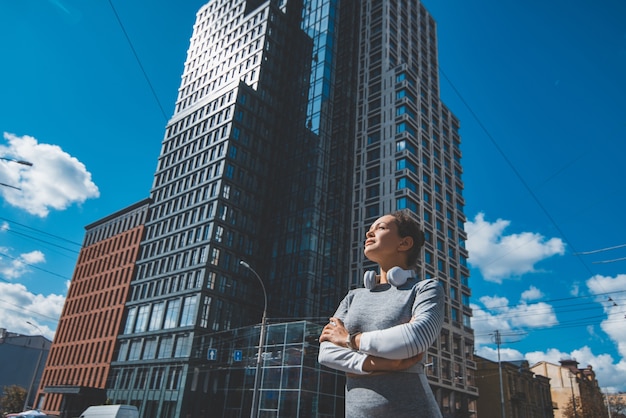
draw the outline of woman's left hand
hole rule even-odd
[[[349,337],[349,333],[340,319],[333,317],[331,317],[328,324],[325,326],[319,339],[320,342],[328,341],[342,347],[347,347],[346,342]]]

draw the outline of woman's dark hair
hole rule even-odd
[[[408,210],[401,210],[390,213],[395,219],[396,224],[398,228],[398,232],[401,237],[409,236],[413,238],[413,246],[408,253],[407,258],[407,262],[408,266],[413,267],[416,265],[421,249],[425,241],[425,236],[419,224]]]

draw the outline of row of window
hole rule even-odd
[[[108,239],[114,236],[114,240],[108,241],[106,245],[116,248],[120,246],[125,247],[128,239],[133,243],[137,231],[131,232],[130,236],[123,235],[120,239],[118,235],[144,224],[148,207],[146,204],[136,209],[123,214],[110,222],[90,228],[86,232],[83,247],[87,247],[91,245]],[[108,252],[108,249],[105,249],[104,253]],[[122,239],[122,243],[117,241]]]
[[[115,343],[115,333],[112,337],[106,340],[101,340],[89,342],[76,342],[80,339],[73,335],[69,342],[66,346],[65,342],[56,341],[49,354],[48,365],[56,367],[57,366],[65,367],[69,365],[73,366],[103,364],[109,364],[111,360],[112,350]]]
[[[191,326],[195,324],[198,295],[194,295],[157,302],[128,308],[127,319],[124,331],[125,335],[136,333],[181,327]]]
[[[183,371],[183,366],[162,366],[156,367],[123,368],[119,370],[112,370],[110,380],[112,387],[118,390],[134,389],[151,390],[167,389],[168,390],[178,390],[181,384]]]
[[[127,285],[130,281],[133,268],[128,268],[118,276],[106,273],[90,278],[84,282],[74,280],[70,288],[70,292],[64,306],[64,310],[63,314],[68,316],[78,314],[79,316],[83,312],[99,309],[107,309],[117,307],[124,307]],[[80,293],[82,284],[87,284],[83,287],[91,287],[91,281],[104,283],[107,277],[120,277],[121,279],[117,287],[106,286],[107,290],[87,293]]]
[[[66,366],[58,367],[53,367],[48,363],[46,365],[42,379],[41,387],[50,386],[69,386],[96,387],[100,388],[105,386],[107,376],[108,366],[89,366],[83,367],[76,365],[76,363],[71,364],[71,367]],[[54,394],[48,394],[51,396]]]

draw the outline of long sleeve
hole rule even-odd
[[[363,364],[367,356],[366,354],[338,346],[330,342],[321,342],[318,357],[318,362],[323,365],[336,370],[354,374],[369,374],[362,370]],[[343,320],[346,315],[353,297],[351,291],[341,302],[333,316]]]
[[[369,374],[369,372],[365,372],[362,370],[363,364],[367,356],[367,354],[338,346],[330,342],[326,341],[320,344],[320,348],[318,356],[319,363],[330,368],[341,371],[354,374]]]
[[[410,322],[394,326],[386,329],[361,333],[359,351],[367,354],[390,359],[405,359],[426,351],[438,336],[443,323],[444,313],[444,296],[442,286],[435,280],[422,281],[416,285],[419,289],[412,308],[412,317]]]

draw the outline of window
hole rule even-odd
[[[196,295],[184,298],[180,326],[182,327],[192,325],[194,324],[195,314],[195,309],[197,297]]]
[[[414,192],[417,192],[417,186],[414,182],[409,179],[405,177],[403,177],[399,179],[398,178],[396,190],[408,189]]]
[[[164,302],[160,302],[153,305],[151,316],[148,328],[149,331],[152,331],[161,329],[161,325],[163,321],[164,309],[165,305]]]
[[[457,322],[459,321],[459,311],[458,309],[453,307],[452,309],[451,307],[451,317],[452,321]]]
[[[158,358],[170,358],[172,353],[173,341],[173,337],[162,337],[159,346],[158,354]]]
[[[124,332],[124,334],[130,334],[134,328],[134,324],[136,319],[137,310],[138,309],[134,307],[129,309],[128,314],[127,320]]]
[[[142,358],[145,359],[153,359],[156,357],[156,353],[157,345],[156,339],[152,338],[153,339],[146,339],[145,341],[144,350]]]
[[[149,310],[150,306],[149,305],[145,305],[138,308],[137,320],[135,325],[134,332],[142,332],[146,331],[147,327]]]
[[[168,329],[177,327],[177,322],[180,305],[180,299],[175,299],[168,301],[166,314],[165,319],[163,326],[163,329]]]
[[[140,358],[141,346],[142,345],[140,340],[136,341],[132,341],[130,345],[129,355],[128,356],[128,360],[137,360]]]
[[[414,212],[417,212],[418,208],[417,203],[410,199],[405,197],[403,197],[396,200],[396,208],[397,210],[408,209]]]
[[[189,356],[190,350],[189,337],[184,335],[180,336],[177,336],[175,341],[174,352],[174,357],[185,357]]]

